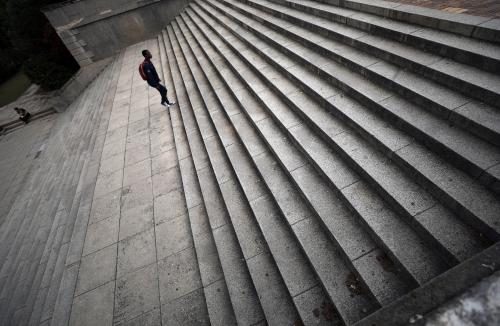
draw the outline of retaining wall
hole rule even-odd
[[[111,1],[97,0],[75,0],[60,3],[46,7],[42,10],[81,67],[114,55],[120,50],[132,44],[157,35],[172,19],[182,11],[190,0],[115,0]]]

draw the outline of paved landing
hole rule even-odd
[[[500,1],[496,0],[477,0],[473,1],[467,0],[388,0],[388,1],[407,4],[424,7],[441,10],[453,13],[462,13],[479,16],[492,17],[500,17]]]
[[[184,209],[182,189],[172,129],[166,108],[159,104],[160,98],[157,91],[148,87],[138,74],[136,68],[141,59],[141,50],[148,47],[154,56],[153,61],[161,72],[157,39],[130,47],[126,52],[122,67],[102,155],[86,237],[69,325],[89,325],[119,323],[133,320],[139,324],[156,325],[161,318],[165,324],[167,319],[176,317],[168,311],[179,304],[185,309],[193,313],[204,309],[205,302],[197,302],[190,299],[200,297],[191,295],[201,288],[201,283],[187,215]]]

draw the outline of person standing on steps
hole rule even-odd
[[[161,104],[168,108],[176,103],[173,101],[169,101],[167,97],[167,90],[165,86],[160,83],[160,79],[152,62],[151,61],[152,56],[149,50],[143,50],[142,53],[145,59],[139,66],[139,72],[143,80],[147,81],[148,85],[158,90],[161,96]]]

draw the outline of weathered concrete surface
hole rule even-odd
[[[0,136],[0,225],[3,223],[4,219],[17,195],[21,190],[32,167],[37,161],[39,154],[44,148],[44,142],[48,136],[55,119],[57,117],[52,115],[30,123],[22,128],[5,136]]]
[[[5,310],[10,324],[23,324],[22,317],[28,315],[32,324],[73,325],[103,324],[192,325],[301,325],[406,325],[417,313],[425,315],[499,269],[500,200],[493,194],[495,187],[485,176],[500,181],[500,144],[486,143],[487,119],[478,121],[484,128],[465,128],[470,118],[453,128],[448,122],[449,112],[468,102],[459,88],[451,90],[452,79],[478,88],[496,79],[476,68],[473,80],[444,68],[451,59],[371,33],[371,28],[391,29],[398,35],[414,36],[415,27],[326,5],[311,1],[225,0],[202,0],[192,2],[157,38],[130,46],[86,91],[81,105],[53,146],[47,166],[58,164],[39,193],[40,209],[25,212],[21,200],[11,222],[23,239],[4,229],[0,258],[7,257],[0,271],[0,317]],[[178,104],[168,109],[160,105],[159,92],[147,86],[136,71],[144,47],[151,50],[159,75]],[[100,23],[102,19],[84,23],[75,12],[77,29]],[[72,149],[69,164],[66,156],[56,156],[63,144]],[[74,173],[75,169],[89,170],[89,178]],[[426,72],[435,71],[435,81],[431,83]],[[441,67],[426,67],[445,60]],[[486,58],[492,53],[478,49]],[[490,90],[500,96],[500,88]]]
[[[80,66],[85,66],[91,63],[114,55],[120,50],[129,45],[137,43],[156,35],[188,4],[189,0],[150,0],[140,1],[126,0],[112,1],[91,0],[87,1],[78,1],[66,2],[47,7],[43,11],[61,38]]]
[[[169,115],[160,103],[160,97],[157,91],[149,87],[136,72],[136,63],[141,61],[141,50],[146,47],[154,54],[154,62],[160,71],[158,44],[155,40],[142,42],[127,49],[120,74],[109,125],[106,131],[98,176],[78,275],[70,320],[70,325],[89,325],[99,320],[103,325],[138,323],[146,322],[156,326],[161,318],[170,322],[184,320],[186,313],[193,314],[196,320],[206,320],[206,309],[192,237],[184,207],[184,196],[179,184],[180,174]],[[188,305],[192,311],[183,312]],[[162,215],[168,212],[168,217]]]
[[[455,13],[465,13],[471,15],[487,17],[496,17],[500,18],[500,3],[495,0],[478,0],[474,1],[462,0],[388,0],[391,2],[401,3],[416,6],[437,9],[444,12]]]
[[[451,325],[455,326],[464,325],[491,326],[500,325],[500,273],[497,273],[485,279],[462,295],[451,301],[427,316],[425,326],[440,326]]]

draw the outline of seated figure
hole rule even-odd
[[[31,114],[27,111],[25,109],[16,107],[14,109],[19,116],[19,119],[25,123],[26,124],[28,123],[31,117]]]

